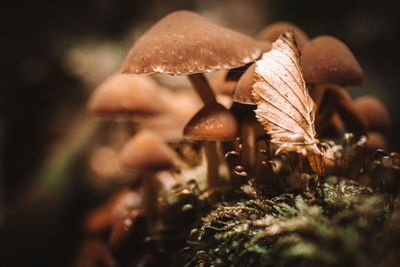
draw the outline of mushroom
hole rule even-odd
[[[158,96],[157,90],[159,89],[158,85],[150,78],[145,76],[135,75],[130,76],[118,74],[114,74],[109,77],[97,87],[91,96],[88,103],[88,109],[93,113],[102,117],[107,117],[107,115],[113,119],[127,119],[132,120],[132,117],[159,115],[165,112],[165,105]]]
[[[373,152],[379,149],[383,149],[382,150],[387,152],[387,148],[388,148],[386,139],[382,133],[372,131],[367,133],[367,143],[366,147],[368,151]]]
[[[184,138],[192,140],[199,140],[206,141],[207,174],[207,189],[216,189],[220,185],[219,180],[219,175],[218,171],[219,167],[219,158],[217,152],[216,141],[230,141],[236,138],[238,130],[238,124],[234,116],[224,107],[220,104],[217,103],[213,105],[208,105],[204,107],[189,121],[184,130]]]
[[[348,92],[342,88],[338,86],[330,84],[326,84],[323,89],[324,93],[323,99],[321,103],[322,111],[320,110],[318,119],[317,124],[323,123],[327,118],[329,119],[334,112],[337,111],[345,125],[347,130],[351,131],[357,136],[359,136],[366,133],[367,122],[362,116],[360,112],[356,110],[352,99]],[[322,114],[325,112],[327,114]]]
[[[265,45],[245,35],[229,29],[215,25],[195,13],[187,11],[175,11],[160,20],[138,39],[129,52],[121,68],[122,73],[160,73],[176,75],[187,75],[195,89],[205,104],[210,104],[216,102],[214,95],[203,73],[225,69],[229,69],[242,66],[257,59],[260,56]]]
[[[109,239],[109,243],[112,253],[116,256],[120,263],[128,261],[140,253],[141,246],[146,234],[146,222],[143,210],[139,209],[133,209],[125,214],[125,215],[114,222],[111,229],[111,233]]]
[[[241,157],[245,168],[249,170],[253,169],[256,161],[256,150],[257,144],[256,139],[260,136],[266,134],[262,126],[255,117],[254,111],[257,106],[252,94],[252,87],[254,83],[255,75],[255,68],[256,64],[253,63],[244,73],[236,84],[233,94],[234,105],[230,109],[240,122],[240,135],[242,140]]]
[[[156,134],[149,131],[143,130],[131,138],[122,149],[120,153],[120,157],[122,166],[128,169],[136,171],[141,175],[141,179],[143,186],[143,205],[146,215],[151,217],[156,208],[157,196],[159,189],[158,182],[154,175],[158,171],[169,169],[173,167],[173,163],[174,151]]]
[[[271,24],[266,27],[257,35],[257,39],[265,41],[273,42],[283,33],[289,29],[293,30],[293,31],[295,35],[295,40],[300,51],[309,40],[309,38],[305,32],[293,23],[284,21],[280,21]]]
[[[340,40],[332,36],[324,35],[315,38],[305,44],[301,52],[301,56],[300,61],[304,78],[307,84],[312,84],[310,94],[319,107],[319,105],[324,93],[324,84],[335,84],[343,86],[354,85],[359,85],[362,81],[362,70],[358,62],[353,54],[347,46]]]
[[[345,132],[345,128],[338,112],[334,111],[331,116],[327,119],[319,122],[317,125],[318,126],[317,131],[320,137],[329,138],[335,138],[343,136]]]
[[[317,104],[318,108],[318,116],[321,118],[320,114],[326,111],[328,105],[321,105],[322,98],[326,102],[331,102],[329,106],[340,113],[341,117],[347,126],[354,130],[356,134],[361,134],[365,133],[365,122],[354,108],[350,97],[345,97],[344,91],[336,85],[342,86],[357,85],[361,84],[363,76],[362,70],[358,62],[348,47],[341,41],[334,37],[326,35],[322,35],[313,39],[305,45],[302,51],[300,60],[305,81],[310,85],[310,95]],[[321,117],[324,120],[329,117]],[[325,92],[329,88],[329,93]]]
[[[94,234],[99,234],[105,232],[110,229],[111,224],[125,215],[128,211],[138,207],[141,205],[141,196],[134,190],[129,188],[125,188],[114,195],[104,204],[98,207],[89,213],[85,221],[85,228],[87,232]]]
[[[366,121],[368,126],[368,130],[373,131],[382,132],[386,132],[390,130],[391,121],[389,112],[383,103],[375,97],[367,95],[356,98],[354,102],[354,107],[361,115]]]

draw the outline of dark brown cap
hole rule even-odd
[[[99,114],[120,114],[127,115],[131,114],[140,115],[156,115],[165,112],[165,106],[159,97],[157,92],[158,86],[150,77],[141,75],[130,75],[114,74],[99,85],[89,99],[88,108],[91,112]]]
[[[124,167],[135,170],[140,171],[156,171],[171,168],[173,164],[173,150],[156,134],[149,131],[141,131],[130,139],[125,145],[122,149],[120,156],[121,162]]]
[[[332,36],[323,35],[315,38],[306,44],[301,52],[301,64],[305,81],[310,84],[331,83],[342,85],[359,85],[362,81],[362,70],[357,60],[351,51],[343,42]]]
[[[280,21],[271,24],[266,27],[258,34],[257,39],[265,41],[274,42],[280,35],[289,30],[293,30],[295,36],[295,40],[298,47],[301,50],[304,46],[309,40],[309,38],[305,32],[297,26],[292,23],[284,21]]]
[[[387,152],[387,143],[386,139],[383,134],[382,134],[378,132],[368,132],[367,137],[367,150],[372,152],[377,150],[378,149],[382,149],[382,150]]]
[[[235,118],[230,111],[220,104],[216,104],[212,105],[208,105],[202,108],[189,122],[186,126],[184,130],[184,134],[185,138],[193,140],[220,141],[227,141],[235,139],[238,133],[238,124]]]
[[[131,49],[122,66],[121,71],[124,73],[161,73],[179,75],[184,75],[214,71],[222,69],[229,69],[244,65],[257,59],[265,48],[264,44],[236,31],[215,25],[197,14],[189,11],[175,11],[160,20],[138,39]]]
[[[389,112],[383,103],[375,97],[367,95],[356,98],[354,102],[354,106],[357,111],[363,116],[367,123],[369,130],[374,131],[385,132],[390,130],[391,122],[390,116]]]
[[[236,86],[233,93],[233,101],[236,102],[243,104],[250,105],[256,105],[256,103],[253,97],[252,92],[252,87],[254,83],[254,81],[256,77],[255,70],[256,64],[253,63],[244,73],[240,78],[236,85]]]
[[[107,202],[90,212],[85,221],[85,226],[86,230],[90,233],[100,233],[104,232],[109,229],[113,221],[122,217],[127,211],[140,206],[141,202],[141,196],[136,192],[127,188],[120,191],[111,197]]]

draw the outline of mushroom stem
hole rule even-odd
[[[319,107],[322,101],[324,94],[326,86],[326,84],[315,84],[309,89],[310,95],[316,104],[318,108]]]
[[[216,141],[207,141],[205,146],[205,150],[207,161],[207,189],[215,189],[219,187],[219,174],[218,170],[219,166],[219,161],[217,151]]]
[[[249,172],[253,169],[255,162],[256,147],[255,134],[255,130],[251,124],[251,123],[244,122],[241,126],[240,128],[242,141],[241,152],[241,157],[242,163],[247,171],[248,172]]]
[[[143,183],[142,187],[143,193],[143,207],[146,215],[149,219],[153,218],[155,211],[156,213],[157,199],[157,193],[159,190],[160,185],[158,184],[158,180],[155,178],[154,173],[150,172],[143,172],[142,175],[146,177],[142,178]]]
[[[188,77],[192,85],[202,100],[205,105],[211,104],[216,102],[216,98],[203,73],[198,73],[194,74],[188,75]]]
[[[345,95],[339,87],[333,86],[327,86],[325,90],[324,97],[328,102],[328,106],[332,107],[337,110],[337,111],[344,122],[347,128],[357,136],[361,135],[366,134],[367,130],[367,124],[363,117],[359,113],[354,107],[351,99]]]

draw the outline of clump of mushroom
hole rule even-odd
[[[350,140],[349,136],[354,136],[354,142],[347,145],[365,148],[363,141],[367,135],[367,147],[371,153],[379,148],[388,149],[384,136],[390,126],[389,113],[380,101],[372,97],[360,97],[354,101],[343,86],[360,85],[362,81],[362,68],[348,47],[335,37],[323,35],[310,39],[304,31],[293,23],[281,22],[269,25],[254,38],[214,24],[190,11],[175,11],[158,21],[137,40],[122,63],[121,74],[113,74],[95,90],[88,104],[88,110],[103,119],[123,120],[135,126],[129,128],[130,137],[120,151],[120,163],[132,178],[128,183],[129,190],[124,191],[90,214],[86,222],[86,231],[92,235],[108,235],[108,245],[112,254],[125,264],[129,263],[129,250],[137,248],[138,243],[163,237],[167,224],[159,215],[165,213],[164,207],[166,202],[172,207],[182,199],[193,201],[180,208],[186,217],[194,207],[194,195],[199,202],[201,212],[236,193],[270,196],[280,193],[298,191],[308,187],[312,175],[324,176],[324,171],[318,172],[326,167],[329,174],[343,171],[355,154],[338,140]],[[307,117],[311,142],[306,144],[304,136],[294,134],[281,140],[271,142],[269,134],[288,132],[277,127],[267,133],[266,127],[271,121],[261,124],[255,113],[262,97],[255,93],[255,87],[265,89],[260,84],[261,75],[257,71],[257,65],[271,49],[277,49],[277,39],[282,40],[282,36],[291,36],[289,46],[296,57],[293,66],[301,75],[293,80],[300,89],[305,88],[303,97],[307,103],[300,108],[296,103],[305,104],[300,99],[290,102],[286,91],[282,90],[271,105],[285,113],[285,118],[292,121],[293,128],[301,128],[296,120]],[[188,87],[183,90],[162,87],[149,75],[157,73],[172,75],[187,76],[197,96]],[[281,144],[287,151],[286,155],[275,155],[276,147],[272,145]],[[215,79],[209,84],[205,73],[216,72]],[[288,75],[277,76],[280,80],[275,84],[285,84]],[[279,106],[278,99],[289,102],[290,108]],[[297,150],[288,145],[289,141],[303,147]],[[295,161],[291,160],[290,153],[299,154]],[[304,165],[304,168],[293,168],[292,164]],[[287,67],[270,67],[269,71]],[[237,176],[245,176],[238,183]],[[253,192],[249,188],[254,186],[258,188]],[[290,114],[294,110],[300,114]],[[303,108],[308,114],[302,114]],[[231,157],[237,155],[233,162]],[[165,175],[159,175],[163,170]]]

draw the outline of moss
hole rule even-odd
[[[190,266],[372,266],[389,264],[400,248],[393,246],[385,250],[381,249],[382,237],[384,242],[394,242],[391,239],[387,240],[391,235],[400,236],[400,227],[398,223],[400,216],[400,210],[396,207],[392,210],[388,209],[385,195],[374,191],[369,188],[348,180],[337,181],[336,177],[332,177],[323,184],[322,190],[315,190],[306,194],[283,194],[270,200],[261,198],[251,199],[242,199],[223,203],[209,212],[202,220],[201,224],[193,233],[188,242],[191,248],[186,250],[175,264]],[[380,251],[379,256],[375,251]]]

